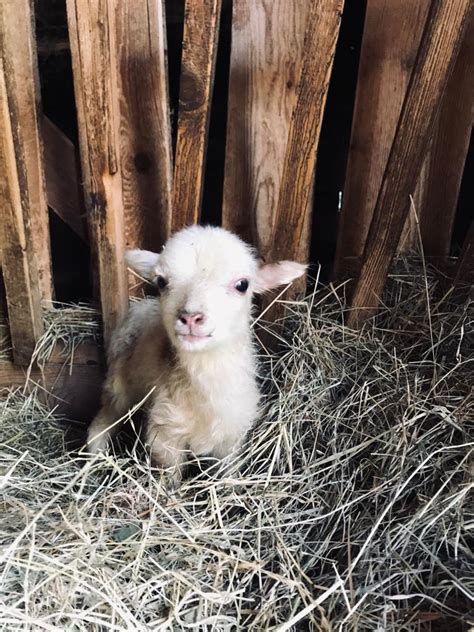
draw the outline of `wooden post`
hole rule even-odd
[[[428,179],[420,221],[424,255],[444,261],[449,256],[454,222],[464,166],[468,150],[474,114],[474,15],[471,16],[470,22],[466,30],[462,45],[446,89],[428,163]]]
[[[459,49],[472,5],[472,0],[459,0],[455,3],[433,0],[415,66],[377,200],[364,254],[364,261],[354,294],[352,308],[348,321],[350,326],[358,326],[376,311],[389,267],[397,247],[401,232],[409,210],[409,195],[413,190],[424,159],[436,117],[440,107],[444,90]]]
[[[217,49],[221,4],[221,0],[186,0],[181,68],[178,127],[175,162],[172,225],[173,230],[177,230],[188,224],[193,224],[199,221],[203,189],[206,147]]]
[[[270,3],[259,0],[234,0],[233,9],[228,111],[222,221],[223,225],[254,244],[265,259],[269,256],[276,208],[281,185],[282,171],[303,51],[304,39],[311,0],[274,0]],[[305,212],[309,217],[311,199]],[[303,241],[309,239],[306,233]]]
[[[117,44],[118,88],[120,105],[119,114],[122,190],[126,247],[159,250],[169,236],[171,221],[172,162],[171,130],[169,106],[166,31],[163,0],[134,0],[130,2],[119,0],[112,0]]]
[[[14,359],[19,363],[28,363],[37,338],[42,330],[41,300],[50,301],[52,297],[51,266],[48,221],[48,214],[42,165],[42,149],[38,127],[39,105],[40,99],[32,8],[29,0],[3,0],[0,6],[0,57],[2,61],[0,85],[0,186],[2,205],[1,238],[2,264],[5,283]]]
[[[109,335],[118,319],[126,309],[128,301],[127,279],[124,261],[124,232],[122,187],[120,165],[118,96],[117,91],[117,50],[116,33],[112,3],[108,0],[67,0],[67,10],[79,130],[81,159],[92,251],[98,276],[105,338]]]
[[[430,5],[430,0],[368,0],[361,51],[352,129],[338,234],[334,271],[334,277],[356,276],[362,262],[362,257],[373,213],[408,85],[412,72]]]
[[[308,211],[312,188],[317,149],[338,35],[344,0],[315,0],[311,4],[303,52],[303,60],[297,88],[296,99],[291,121],[283,168],[281,187],[274,221],[271,254],[273,260],[297,258],[303,261],[307,259],[309,248],[305,227],[310,220]]]

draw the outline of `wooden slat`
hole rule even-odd
[[[27,196],[22,194],[26,189],[26,163],[23,152],[24,146],[18,142],[13,130],[18,131],[16,99],[16,87],[12,70],[5,57],[5,69],[3,60],[0,56],[0,194],[2,218],[0,224],[0,247],[2,255],[2,270],[5,286],[14,361],[20,364],[28,364],[43,325],[42,319],[41,298],[35,254],[32,246],[31,229]]]
[[[428,162],[428,181],[424,198],[424,208],[421,217],[421,230],[424,251],[426,255],[444,259],[449,255],[454,221],[465,161],[468,151],[474,112],[474,16],[471,17],[457,60],[447,86]]]
[[[424,159],[437,114],[441,105],[443,93],[459,49],[472,5],[471,0],[459,0],[455,3],[435,1],[431,6],[415,66],[382,182],[368,236],[361,273],[355,289],[352,306],[348,321],[351,326],[359,325],[376,311],[389,267],[396,249],[409,208],[409,195],[413,190]]]
[[[268,258],[271,246],[273,224],[280,188],[287,141],[303,50],[304,38],[311,0],[234,0],[233,9],[227,131],[222,224],[255,245],[264,258]],[[306,212],[309,216],[310,201]]]
[[[84,213],[85,213],[80,174],[79,158],[73,143],[47,117],[43,116],[41,124],[44,152],[44,164],[47,198],[48,204],[65,223],[83,240],[87,239]]]
[[[172,228],[176,230],[199,221],[203,189],[206,146],[212,94],[215,64],[217,51],[221,4],[221,0],[186,0],[180,86],[178,126],[174,178]]]
[[[311,5],[303,52],[303,60],[290,127],[283,168],[281,187],[274,222],[271,252],[271,257],[275,260],[292,258],[306,260],[309,253],[309,242],[305,235],[305,226],[309,220],[308,211],[312,188],[317,149],[338,35],[344,0],[314,0]]]
[[[40,111],[40,96],[32,2],[28,0],[3,0],[0,4],[0,55],[4,61],[5,82],[12,116],[11,125],[17,158],[25,162],[21,169],[21,190],[24,218],[31,226],[31,231],[28,237],[32,240],[32,250],[35,254],[40,295],[43,300],[50,301],[52,297],[52,280],[48,216],[42,160],[42,149],[38,127],[38,119]]]
[[[334,274],[336,278],[353,275],[358,271],[349,269],[348,264],[363,254],[369,228],[406,92],[415,61],[431,0],[368,0],[361,52],[351,138],[344,189],[342,210],[339,223]]]
[[[121,0],[112,0],[117,36],[118,87],[120,103],[120,145],[124,219],[126,247],[159,250],[169,236],[171,220],[172,159],[170,112],[169,108],[166,34],[163,0],[134,0],[128,3]]]
[[[67,9],[80,143],[81,161],[92,250],[99,284],[105,339],[109,335],[118,319],[125,311],[128,301],[127,277],[124,262],[124,233],[122,185],[120,168],[118,95],[117,90],[117,35],[111,2],[103,0],[67,0]]]

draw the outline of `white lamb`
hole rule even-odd
[[[250,327],[252,295],[289,283],[304,273],[307,266],[289,261],[260,266],[252,249],[232,233],[217,227],[191,226],[173,235],[160,254],[142,250],[131,250],[126,254],[129,267],[158,286],[160,299],[148,299],[133,304],[127,316],[113,335],[108,353],[108,375],[104,386],[101,410],[89,428],[88,443],[91,452],[106,449],[112,433],[118,426],[113,424],[151,392],[144,406],[146,413],[146,440],[153,464],[165,467],[180,466],[189,450],[196,455],[226,456],[240,445],[257,415],[259,396],[256,380],[256,367]]]

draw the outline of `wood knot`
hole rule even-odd
[[[197,109],[204,103],[204,96],[202,88],[199,81],[195,75],[187,69],[183,68],[180,87],[180,95],[179,99],[180,103],[180,108],[184,111],[192,111]]]
[[[145,173],[149,172],[152,166],[153,161],[151,156],[146,152],[139,152],[135,154],[133,161],[135,168],[138,173]]]

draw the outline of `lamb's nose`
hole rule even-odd
[[[204,323],[205,318],[203,312],[198,312],[190,313],[184,310],[179,313],[178,317],[181,323],[189,326],[187,327],[191,327],[194,325],[199,325]]]

